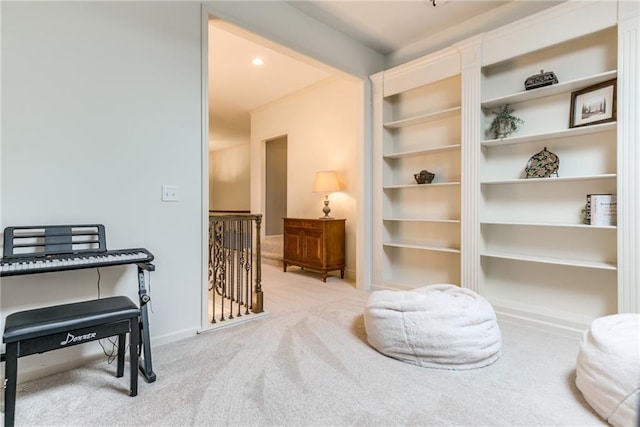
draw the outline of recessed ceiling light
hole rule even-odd
[[[252,61],[251,61],[253,65],[260,66],[264,64],[264,62],[261,58],[255,57],[257,58],[252,59]]]

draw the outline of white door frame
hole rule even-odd
[[[202,114],[201,121],[202,125],[201,130],[201,178],[202,182],[201,207],[202,216],[201,221],[201,332],[212,328],[212,326],[208,318],[208,285],[209,241],[209,125],[209,104],[208,95],[209,91],[208,72],[208,52],[209,48],[208,43],[208,23],[210,15],[204,4],[201,9],[201,108]]]
[[[360,159],[356,159],[357,167],[356,175],[360,177],[355,194],[357,202],[356,213],[357,220],[356,231],[356,243],[357,263],[356,268],[357,288],[367,290],[371,288],[372,252],[372,203],[371,199],[372,139],[372,117],[371,94],[372,88],[367,76],[378,71],[375,67],[377,62],[383,63],[381,59],[357,50],[350,41],[343,40],[341,35],[326,33],[327,43],[317,49],[328,49],[335,53],[334,45],[328,39],[340,39],[343,52],[336,53],[335,60],[348,68],[360,69],[352,74],[327,65],[336,71],[352,78],[357,77],[362,83],[362,120],[354,125],[360,129],[361,134]],[[202,154],[201,170],[202,178],[201,265],[202,300],[201,305],[201,330],[207,330],[212,327],[208,319],[208,236],[209,212],[208,208],[209,186],[208,170],[209,148],[208,63],[208,20],[217,14],[216,9],[222,6],[220,18],[225,19],[229,13],[222,12],[226,7],[213,3],[201,4],[201,67]],[[315,59],[313,52],[290,51]],[[251,153],[251,156],[259,155],[264,165],[264,142],[260,153]],[[232,22],[236,25],[244,26],[237,22]],[[328,31],[322,27],[320,32]],[[260,199],[263,199],[264,187]]]

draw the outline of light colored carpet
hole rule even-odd
[[[154,369],[159,379],[148,385],[140,376],[139,393],[136,398],[127,397],[128,377],[114,378],[115,366],[103,362],[19,385],[15,425],[44,426],[150,425],[159,426],[371,426],[375,425],[448,426],[581,426],[606,425],[589,407],[575,387],[575,366],[580,340],[574,336],[531,328],[500,319],[503,338],[502,354],[496,363],[481,369],[466,371],[448,371],[417,367],[381,355],[366,343],[362,313],[368,294],[357,290],[332,275],[324,284],[317,275],[292,268],[287,274],[275,266],[264,265],[265,308],[271,313],[266,318],[205,334],[154,349]]]

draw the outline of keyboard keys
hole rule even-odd
[[[44,272],[51,271],[61,271],[69,269],[96,267],[111,265],[127,264],[138,262],[151,262],[154,256],[144,249],[123,249],[125,250],[106,251],[98,253],[66,254],[52,254],[36,256],[27,255],[0,261],[0,275],[14,275],[26,273]]]

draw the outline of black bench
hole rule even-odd
[[[46,307],[13,313],[6,318],[3,340],[6,344],[5,369],[5,426],[14,426],[17,376],[17,358],[24,356],[49,351],[117,335],[118,339],[117,366],[116,377],[123,377],[124,370],[126,334],[130,333],[130,396],[137,396],[139,327],[140,310],[129,298],[121,296]]]

